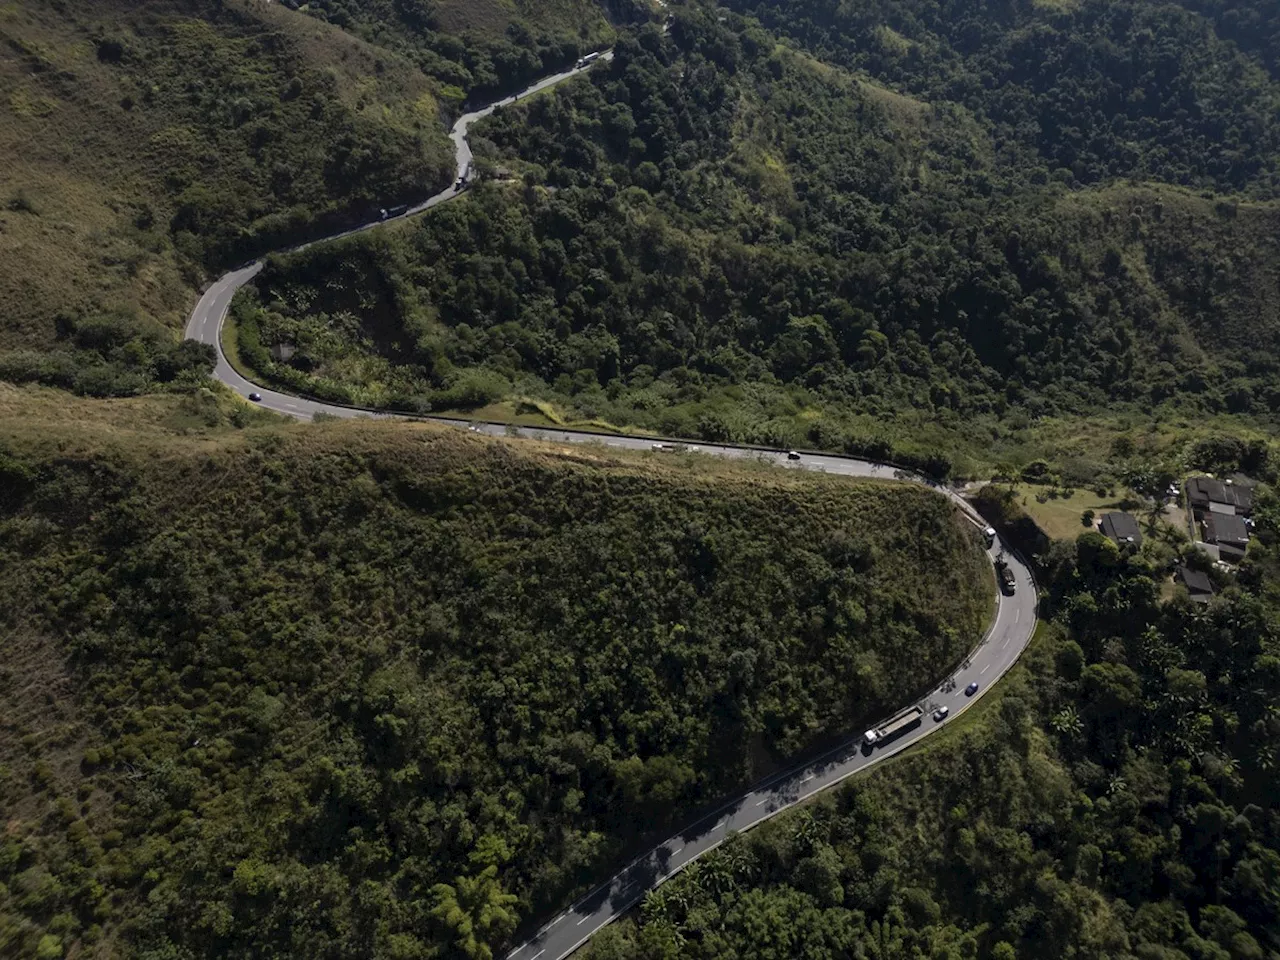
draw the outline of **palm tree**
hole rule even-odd
[[[439,882],[431,889],[437,903],[431,911],[432,916],[444,923],[455,934],[455,943],[470,960],[492,960],[493,955],[490,943],[502,939],[513,931],[517,924],[517,918],[511,907],[519,900],[516,896],[503,891],[497,880],[497,866],[492,864],[473,877],[459,876],[453,886]]]

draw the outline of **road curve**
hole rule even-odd
[[[1016,591],[1009,596],[998,593],[997,615],[981,642],[957,671],[944,678],[919,704],[926,709],[921,725],[872,751],[864,750],[859,736],[817,758],[761,782],[639,857],[507,954],[506,960],[561,960],[685,866],[720,844],[731,831],[743,831],[906,748],[941,727],[930,715],[937,706],[949,706],[948,723],[986,693],[1016,661],[1030,641],[1036,625],[1036,591],[1032,575],[1022,560],[998,542],[989,553],[1004,553],[1016,578]],[[186,327],[186,337],[214,345],[218,353],[214,377],[241,395],[257,392],[263,407],[303,420],[321,413],[343,417],[392,415],[324,403],[275,391],[246,380],[226,360],[219,333],[233,294],[262,270],[261,260],[227,273],[208,288],[195,307]],[[842,476],[909,480],[927,484],[953,501],[975,524],[981,520],[957,492],[889,465],[838,456],[807,454],[794,461],[781,452],[717,444],[700,444],[696,449],[706,454],[738,459],[760,459],[785,467],[811,470]],[[524,91],[459,118],[451,131],[460,176],[472,160],[466,137],[468,126],[503,105],[572,77],[590,67],[569,70],[545,78]],[[610,436],[565,430],[525,428],[513,433],[551,442],[600,444],[607,448],[647,451],[655,445],[652,437]],[[362,232],[383,223],[416,215],[459,195],[452,187],[394,217],[374,221],[313,242],[320,243]],[[444,418],[419,418],[497,436],[514,432],[501,423],[474,423]],[[975,682],[980,686],[972,697],[965,695],[966,686]],[[613,52],[607,50],[599,59],[610,59]]]

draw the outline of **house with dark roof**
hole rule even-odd
[[[1185,586],[1192,600],[1201,603],[1208,603],[1214,593],[1212,581],[1206,573],[1184,566],[1180,566],[1175,573],[1175,580]]]
[[[1239,483],[1234,478],[1225,480],[1204,476],[1191,478],[1186,485],[1188,503],[1198,519],[1209,513],[1224,515],[1250,516],[1253,504],[1253,484],[1243,477]]]
[[[1142,538],[1137,519],[1128,513],[1122,512],[1108,512],[1102,516],[1099,526],[1102,533],[1118,544],[1129,543],[1140,546],[1142,542]]]
[[[1205,542],[1216,545],[1221,559],[1229,561],[1237,561],[1243,558],[1250,535],[1243,518],[1239,516],[1216,513],[1210,513],[1204,518]]]

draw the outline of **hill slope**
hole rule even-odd
[[[907,699],[972,645],[991,606],[991,577],[970,528],[943,499],[915,486],[845,483],[693,459],[660,466],[416,427],[372,423],[167,434],[3,421],[0,563],[6,574],[0,792],[11,821],[0,849],[0,951],[28,953],[46,936],[111,955],[175,948],[192,955],[451,956],[468,913],[482,942],[498,946],[518,922],[588,884],[642,834],[810,745]],[[478,889],[496,910],[483,923],[472,900],[455,916],[450,902]]]
[[[1268,510],[1246,574],[1207,608],[1183,599],[1161,606],[1146,563],[1091,532],[1056,549],[1056,571],[1043,582],[1060,606],[1061,623],[1045,627],[997,693],[922,748],[718,850],[649,897],[636,915],[597,936],[585,954],[593,960],[647,960],[672,956],[721,960],[759,956],[878,957],[1214,958],[1274,957],[1280,949],[1280,820],[1274,806],[1280,733],[1275,704],[1280,682],[1277,634],[1274,497],[1267,495]]]
[[[23,0],[0,7],[0,98],[8,121],[0,127],[0,152],[12,159],[0,172],[0,352],[65,350],[77,324],[115,317],[137,334],[172,337],[207,272],[393,205],[433,194],[453,176],[453,153],[444,132],[467,98],[484,97],[571,61],[584,49],[605,44],[613,33],[600,8],[586,0],[533,5],[455,4],[369,4],[313,3],[303,12],[260,0],[116,0],[70,5],[49,0]],[[52,380],[31,356],[19,356],[6,377]]]
[[[652,29],[620,42],[613,63],[555,92],[498,112],[476,130],[475,147],[497,182],[413,225],[272,261],[237,311],[247,363],[292,388],[364,404],[431,410],[523,394],[557,402],[579,414],[688,436],[859,449],[927,419],[982,445],[1005,421],[1127,407],[1144,411],[1175,399],[1181,411],[1272,414],[1280,359],[1280,251],[1275,242],[1280,212],[1261,173],[1247,187],[1257,197],[1204,195],[1169,183],[1090,183],[1054,177],[978,105],[922,100],[789,49],[749,20],[717,19],[693,6],[679,11],[669,38]],[[1241,91],[1239,109],[1262,109],[1279,87],[1264,78]],[[272,362],[265,349],[280,343],[297,348],[288,363]]]

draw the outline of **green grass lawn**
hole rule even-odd
[[[1097,517],[1106,512],[1120,509],[1118,497],[1100,497],[1090,490],[1075,490],[1070,498],[1051,499],[1044,503],[1037,502],[1037,495],[1045,492],[1049,488],[1024,484],[1016,487],[1020,504],[1048,536],[1054,539],[1073,539],[1088,528],[1081,523],[1081,515],[1086,510],[1093,510]]]

